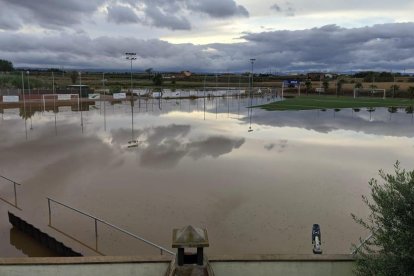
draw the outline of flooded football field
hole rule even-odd
[[[114,103],[98,101],[78,111],[69,106],[61,106],[53,112],[40,110],[24,120],[20,109],[4,109],[0,115],[0,174],[21,184],[16,190],[18,208],[0,200],[0,251],[3,256],[45,256],[51,254],[11,227],[7,219],[7,210],[15,213],[70,246],[87,254],[122,255],[143,255],[160,254],[158,250],[102,224],[99,225],[98,237],[99,249],[95,250],[96,240],[93,220],[53,202],[51,208],[53,227],[49,227],[48,197],[107,221],[164,247],[171,248],[172,229],[190,224],[208,229],[210,244],[207,254],[311,254],[311,226],[317,222],[321,227],[323,253],[350,253],[352,244],[368,234],[352,220],[351,213],[362,216],[369,214],[360,197],[369,194],[368,180],[377,176],[379,168],[390,172],[398,159],[405,168],[414,168],[414,117],[403,110],[390,111],[385,108],[355,111],[351,109],[272,112],[245,108],[251,104],[249,98],[229,98],[170,99],[144,99]],[[15,201],[13,187],[8,181],[0,180],[0,197],[12,203]],[[269,102],[271,98],[254,98],[253,105]]]

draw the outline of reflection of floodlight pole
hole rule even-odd
[[[136,53],[125,53],[126,57],[127,58],[125,59],[130,61],[130,91],[132,94],[132,64],[133,60],[134,60],[138,59],[136,57]]]
[[[104,105],[104,129],[106,132],[106,99],[105,84],[105,73],[103,73],[102,83],[103,85],[104,99],[103,97]],[[102,103],[102,100],[101,101]]]

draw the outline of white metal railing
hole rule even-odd
[[[18,207],[17,200],[17,193],[16,186],[20,186],[21,184],[16,182],[16,181],[10,179],[1,175],[0,174],[0,178],[1,178],[13,184],[14,196],[14,203],[10,202],[9,201],[5,199],[0,197],[0,201],[1,200],[7,203],[20,210],[22,209]]]
[[[95,242],[95,250],[98,251],[98,222],[99,222],[112,228],[131,237],[141,241],[147,244],[160,250],[161,256],[165,252],[172,255],[175,255],[175,253],[163,247],[143,238],[130,232],[115,225],[97,217],[80,210],[58,201],[47,197],[48,204],[49,224],[52,228],[52,215],[51,202],[55,203],[76,212],[81,214],[94,220]]]

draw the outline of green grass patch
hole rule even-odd
[[[332,96],[301,96],[299,97],[291,98],[280,101],[258,106],[254,106],[270,111],[300,110],[329,109],[356,108],[390,107],[405,108],[414,105],[414,101],[409,99],[400,99],[362,98],[340,97]]]

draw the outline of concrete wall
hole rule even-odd
[[[353,275],[354,261],[350,255],[252,255],[250,256],[239,256],[235,258],[232,256],[217,256],[210,258],[210,264],[216,276],[225,275],[237,275],[241,276],[248,275],[253,275],[257,276],[266,275],[305,275],[310,276],[315,275],[319,276],[330,275],[340,276],[347,275]]]
[[[171,257],[167,256],[154,257],[94,257],[40,258],[8,258],[0,259],[0,276],[23,276],[27,275],[36,276],[90,276],[117,275],[141,275],[145,276],[160,275],[164,275],[170,263]]]
[[[87,276],[116,275],[139,275],[147,276],[164,275],[172,257],[170,256],[161,256],[159,257],[88,257],[66,258],[34,258],[0,259],[0,275],[5,276],[30,275],[37,276],[62,275],[73,276],[83,275]],[[217,256],[209,258],[211,266],[213,269],[215,276],[248,275],[313,275],[317,276],[332,275],[353,275],[354,260],[348,255],[324,255],[320,256],[310,255],[255,255],[251,256]]]

